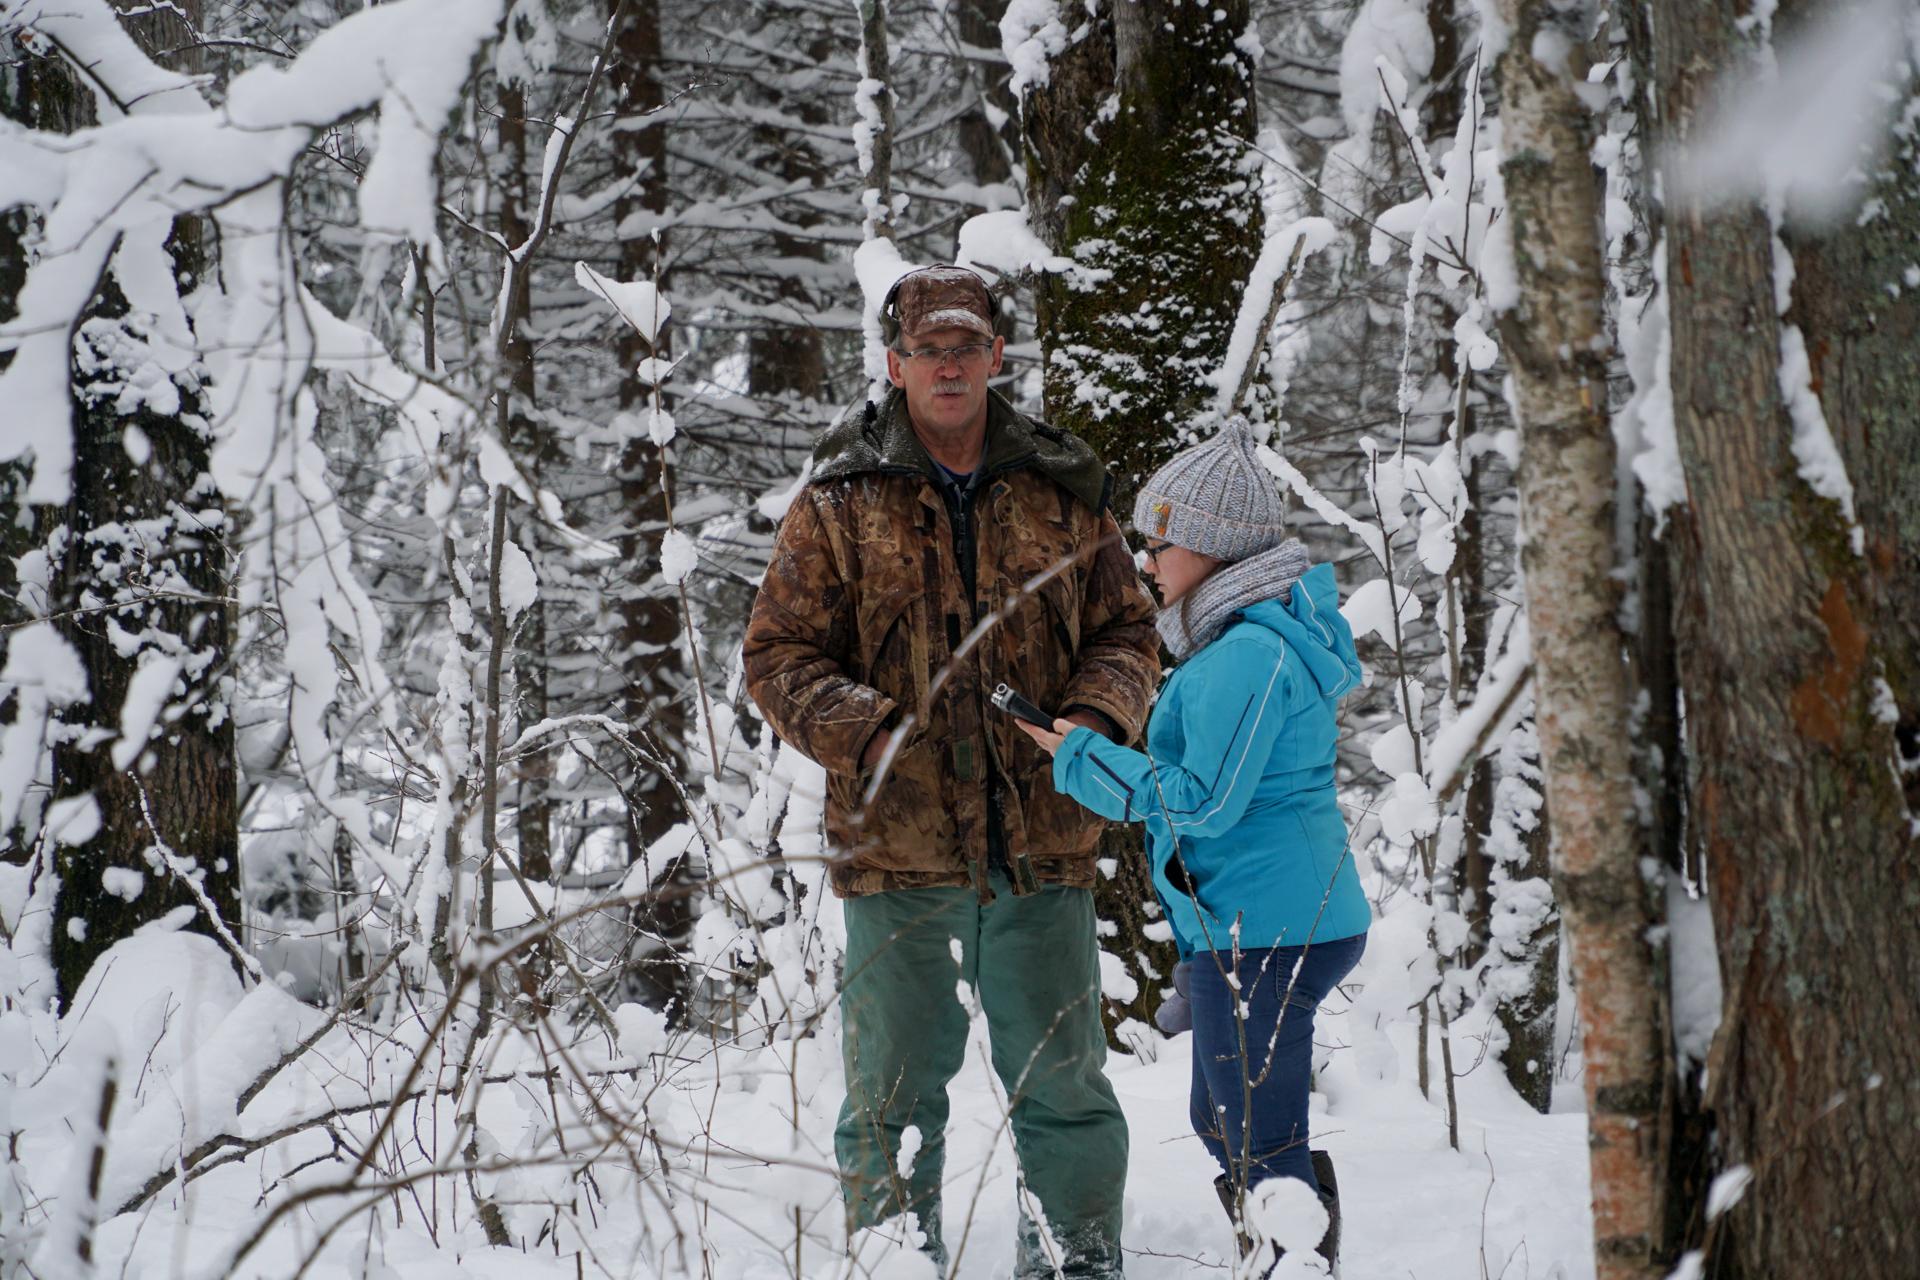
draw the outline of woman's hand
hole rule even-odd
[[[1072,729],[1083,726],[1072,720],[1061,718],[1055,720],[1052,733],[1024,721],[1017,721],[1018,726],[1044,751],[1050,756],[1055,754],[1064,738]]]

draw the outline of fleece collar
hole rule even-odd
[[[987,438],[980,474],[983,479],[1027,466],[1041,471],[1097,512],[1105,510],[1110,494],[1110,481],[1103,463],[1080,438],[1019,413],[1000,393],[989,388]],[[815,445],[813,482],[826,482],[864,473],[920,474],[937,480],[936,466],[912,429],[903,394],[891,387],[882,402],[850,410]]]

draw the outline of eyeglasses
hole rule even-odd
[[[897,354],[904,360],[930,367],[941,367],[950,359],[963,366],[980,364],[985,361],[992,349],[992,343],[975,343],[949,347],[928,346],[912,350],[897,349]]]
[[[1144,552],[1148,559],[1155,560],[1163,553],[1172,548],[1175,544],[1164,541],[1159,542],[1147,541],[1144,546]]]

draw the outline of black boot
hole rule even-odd
[[[1244,1229],[1237,1202],[1238,1190],[1235,1184],[1223,1173],[1215,1178],[1214,1185],[1218,1197],[1234,1231],[1238,1255],[1243,1258],[1251,1252],[1253,1242]]]
[[[1310,1155],[1315,1177],[1319,1184],[1321,1196],[1329,1216],[1329,1227],[1317,1251],[1327,1263],[1331,1275],[1337,1278],[1339,1274],[1338,1258],[1341,1229],[1341,1216],[1338,1185],[1333,1162],[1329,1153],[1319,1150],[1311,1150]]]
[[[1313,1149],[1309,1154],[1322,1201],[1328,1213],[1329,1223],[1326,1233],[1316,1251],[1327,1263],[1329,1274],[1337,1280],[1339,1273],[1338,1259],[1341,1228],[1341,1216],[1337,1178],[1330,1153]],[[1236,1205],[1237,1189],[1225,1174],[1215,1177],[1214,1184],[1216,1193],[1234,1230],[1237,1249],[1241,1258],[1247,1257],[1255,1247],[1255,1241],[1245,1230]],[[1277,1265],[1281,1251],[1276,1250],[1273,1265]]]
[[[1234,1230],[1237,1253],[1242,1260],[1252,1255],[1256,1248],[1256,1241],[1246,1230],[1238,1210],[1238,1189],[1225,1174],[1216,1177],[1214,1184],[1217,1195]],[[1281,1252],[1270,1245],[1258,1245],[1272,1257],[1261,1276],[1268,1276],[1277,1264]]]

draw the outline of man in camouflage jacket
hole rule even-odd
[[[948,1082],[962,1064],[969,1014],[956,998],[956,978],[970,986],[987,1018],[995,1065],[1007,1089],[1024,1184],[1040,1200],[1052,1242],[1022,1213],[1016,1275],[1120,1276],[1120,1214],[1127,1150],[1125,1124],[1106,1078],[1091,884],[1101,819],[1052,788],[1050,762],[986,697],[1002,681],[1043,707],[1126,742],[1139,734],[1159,671],[1153,608],[1110,512],[1104,466],[1079,439],[1024,417],[987,386],[1003,357],[988,289],[972,272],[938,266],[904,276],[887,301],[889,395],[848,416],[819,441],[813,474],[788,511],[750,621],[744,656],[751,695],[780,737],[826,769],[831,884],[845,903],[848,943],[842,998],[847,1091],[835,1140],[853,1230],[912,1211],[934,1257],[945,1259],[939,1211]],[[897,1158],[909,1127],[920,1145],[910,1162]]]

